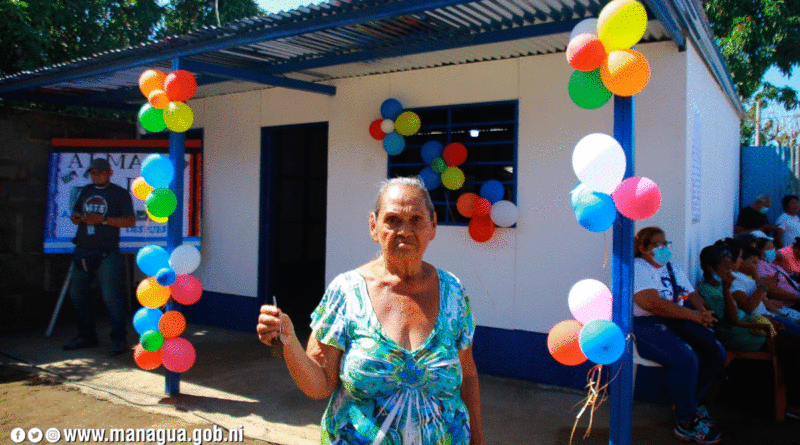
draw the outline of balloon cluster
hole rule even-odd
[[[177,209],[177,197],[169,187],[174,175],[174,166],[168,157],[157,153],[149,154],[142,162],[141,167],[142,176],[137,177],[130,185],[131,191],[136,198],[145,202],[146,212],[150,219],[158,223],[167,223],[169,216]]]
[[[418,115],[411,111],[404,111],[402,105],[399,100],[392,98],[385,100],[382,104],[380,110],[382,118],[374,120],[369,127],[370,135],[375,139],[383,142],[383,148],[390,155],[398,155],[405,149],[405,136],[415,135],[421,126],[421,121]]]
[[[467,157],[467,150],[465,146],[457,141],[444,146],[441,142],[435,141],[427,141],[421,148],[421,156],[424,162],[430,166],[423,168],[419,175],[428,190],[433,190],[437,188],[442,184],[450,190],[457,190],[461,188],[465,180],[465,176],[459,166],[465,162]]]
[[[647,16],[644,6],[636,0],[613,0],[604,7],[597,19],[587,19],[579,23],[573,30],[566,54],[568,62],[575,70],[570,78],[568,86],[569,95],[575,104],[582,108],[593,109],[603,106],[613,94],[620,96],[632,96],[642,91],[650,80],[650,64],[641,53],[631,49],[644,35],[647,24]]]
[[[568,366],[573,366],[581,364],[588,360],[601,365],[613,363],[621,357],[625,349],[625,339],[621,329],[612,320],[612,293],[602,282],[592,279],[585,279],[577,283],[571,288],[568,299],[569,308],[575,319],[560,321],[550,331],[547,338],[547,347],[552,357],[558,362]]]
[[[136,312],[133,318],[133,325],[140,337],[140,343],[135,347],[134,358],[139,367],[146,370],[157,369],[162,363],[167,370],[178,373],[184,372],[191,368],[195,361],[195,350],[189,341],[179,337],[185,329],[186,321],[181,313],[173,310],[162,312],[161,307],[165,306],[170,298],[183,305],[191,305],[198,301],[202,293],[202,286],[199,280],[190,274],[200,265],[201,256],[197,248],[186,244],[176,247],[171,254],[158,245],[147,245],[138,251],[136,261],[140,270],[148,276],[138,286],[136,292],[137,298],[143,307]]]
[[[148,99],[148,103],[141,107],[138,114],[139,121],[144,129],[150,132],[160,132],[167,128],[171,131],[179,133],[187,131],[192,126],[194,115],[190,107],[183,102],[188,100],[195,94],[197,87],[197,82],[192,74],[184,70],[177,70],[167,75],[159,70],[145,70],[139,78],[139,87],[144,96]]]
[[[484,182],[481,186],[479,195],[471,192],[462,194],[458,199],[456,205],[458,212],[463,216],[470,219],[468,230],[471,237],[477,242],[485,242],[492,238],[496,227],[510,227],[517,223],[519,212],[514,202],[503,200],[505,190],[501,182],[497,180],[492,179]]]

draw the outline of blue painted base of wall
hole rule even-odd
[[[546,344],[547,334],[518,330],[510,330],[478,326],[475,333],[473,351],[477,367],[480,373],[581,389],[586,387],[586,376],[593,364],[589,363],[573,367],[561,365],[550,356]],[[205,291],[201,299],[194,305],[182,307],[188,322],[254,333],[259,311],[260,302],[257,298]],[[660,403],[668,403],[665,383],[665,374],[662,368],[639,367],[634,397],[638,400]]]

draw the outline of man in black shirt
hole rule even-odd
[[[736,223],[734,233],[737,234],[744,232],[750,232],[754,230],[759,230],[763,232],[771,234],[776,239],[781,239],[783,233],[782,229],[770,224],[767,218],[766,214],[771,204],[771,200],[769,196],[765,194],[761,194],[756,199],[754,203],[742,209],[739,214]]]

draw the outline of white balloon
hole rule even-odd
[[[597,18],[588,18],[578,23],[573,29],[570,36],[570,41],[576,36],[580,34],[587,33],[597,36],[597,25],[598,21]]]
[[[199,250],[193,246],[184,244],[174,249],[170,256],[169,264],[177,275],[185,274],[189,274],[195,271],[198,267],[201,261],[201,255]]]
[[[383,132],[388,134],[393,132],[395,128],[394,123],[394,121],[390,119],[384,119],[381,123],[381,129]]]
[[[580,181],[587,187],[593,191],[604,193],[610,195],[621,182],[626,171],[626,160],[624,152],[621,146],[613,137],[600,133],[594,133],[586,136],[579,141],[574,150],[572,160],[574,172]]]
[[[568,305],[573,315],[580,323],[585,324],[595,319],[602,319],[611,320],[612,316],[612,294],[608,287],[603,283],[594,279],[584,279],[575,284],[570,290],[568,298]]]
[[[499,227],[510,227],[517,223],[519,212],[517,206],[510,201],[504,200],[496,201],[492,206],[490,216],[491,220]]]

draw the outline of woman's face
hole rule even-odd
[[[730,275],[733,269],[733,262],[730,257],[726,257],[728,256],[722,258],[721,262],[713,270],[717,275],[722,278],[726,277]]]
[[[380,214],[371,214],[369,224],[372,239],[381,246],[384,256],[408,256],[421,258],[430,242],[434,239],[436,232],[436,214],[431,220],[423,193],[414,187],[403,185],[396,185],[388,188],[381,198]]]
[[[753,255],[746,259],[742,260],[739,270],[743,273],[747,275],[754,275],[757,269],[758,262],[759,260],[758,256]]]
[[[662,246],[666,246],[667,242],[666,239],[665,234],[661,233],[657,233],[649,239],[648,244],[644,245],[640,248],[641,257],[651,262],[653,261],[653,253],[654,249]]]
[[[732,262],[732,270],[735,271],[739,271],[743,260],[742,259],[742,255],[740,254],[736,259],[736,260]]]
[[[764,259],[766,254],[766,251],[775,249],[775,244],[771,241],[767,241],[763,248],[761,252],[761,258]]]
[[[791,199],[788,204],[786,210],[787,214],[794,216],[796,216],[800,210],[800,202],[796,199]]]

